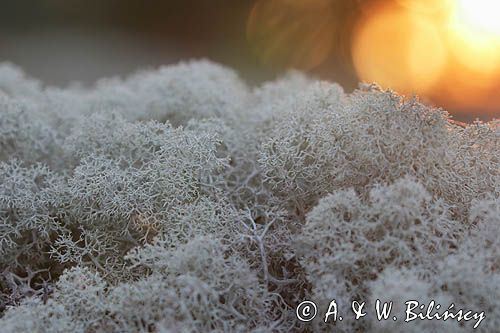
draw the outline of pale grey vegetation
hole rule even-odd
[[[305,325],[295,319],[295,307],[304,299],[315,300],[323,311],[333,297],[346,309],[352,300],[390,299],[401,305],[406,299],[437,300],[486,312],[487,317],[477,331],[492,332],[500,326],[500,125],[498,121],[457,126],[446,112],[367,84],[352,93],[345,93],[340,86],[294,73],[252,89],[233,70],[202,60],[137,73],[126,78],[103,79],[91,87],[48,88],[10,64],[0,65],[0,331],[5,332],[206,332],[372,331],[385,332],[472,331],[472,325],[453,322],[379,322],[369,316],[365,320],[323,324],[320,317]]]

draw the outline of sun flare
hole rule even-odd
[[[477,32],[486,34],[500,36],[500,21],[499,17],[500,13],[500,1],[496,0],[457,0],[456,9],[456,13],[457,17],[465,27],[465,28],[473,30]]]
[[[450,34],[451,50],[458,60],[464,65],[475,72],[488,73],[494,73],[499,69],[500,63],[500,21],[498,17],[500,13],[500,1],[496,0],[457,0],[450,22]]]
[[[498,112],[500,97],[497,91],[500,78],[500,0],[397,0],[396,5],[385,2],[374,2],[371,6],[367,6],[355,27],[351,44],[351,51],[354,67],[359,78],[364,81],[376,82],[385,88],[390,88],[406,94],[415,93],[447,107],[463,110],[477,108]]]

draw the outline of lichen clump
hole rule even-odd
[[[340,86],[294,73],[252,89],[234,71],[207,61],[196,61],[138,73],[127,78],[103,79],[90,88],[48,88],[10,64],[0,65],[0,325],[2,332],[281,332],[300,331],[376,332],[471,331],[473,326],[447,322],[380,322],[373,317],[326,324],[319,317],[308,324],[296,320],[295,308],[303,299],[315,300],[322,310],[333,299],[348,309],[351,301],[389,298],[400,306],[407,299],[435,300],[484,311],[487,317],[478,330],[490,333],[499,327],[500,309],[500,122],[494,121],[457,126],[446,112],[365,84],[352,93],[345,93]]]

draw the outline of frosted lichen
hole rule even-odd
[[[334,297],[342,308],[348,308],[353,297],[372,303],[385,296],[400,304],[408,298],[433,299],[486,311],[486,318],[479,329],[489,333],[498,327],[499,300],[500,128],[498,121],[478,122],[462,127],[453,124],[446,112],[371,85],[348,94],[340,86],[295,73],[250,89],[233,70],[205,61],[194,61],[136,73],[126,78],[103,79],[91,87],[53,88],[25,75],[19,68],[6,64],[0,66],[0,322],[3,332],[198,332],[381,331],[469,331],[471,326],[439,322],[379,322],[371,317],[325,325],[319,318],[308,324],[297,321],[294,308],[304,299],[313,299],[324,309]]]

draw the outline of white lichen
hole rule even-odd
[[[322,323],[319,318],[308,324],[297,322],[294,309],[304,298],[315,300],[322,310],[335,298],[342,309],[348,309],[352,298],[374,302],[380,298],[392,299],[400,313],[405,299],[434,300],[487,312],[479,330],[490,333],[499,327],[500,241],[500,127],[498,121],[456,126],[445,112],[370,85],[347,94],[339,85],[314,80],[296,72],[251,89],[233,70],[207,61],[192,61],[140,72],[125,78],[100,79],[93,87],[48,88],[10,64],[0,64],[0,331],[7,332],[199,332],[380,331],[470,331],[472,326],[430,321],[402,322],[346,319],[342,324]]]

